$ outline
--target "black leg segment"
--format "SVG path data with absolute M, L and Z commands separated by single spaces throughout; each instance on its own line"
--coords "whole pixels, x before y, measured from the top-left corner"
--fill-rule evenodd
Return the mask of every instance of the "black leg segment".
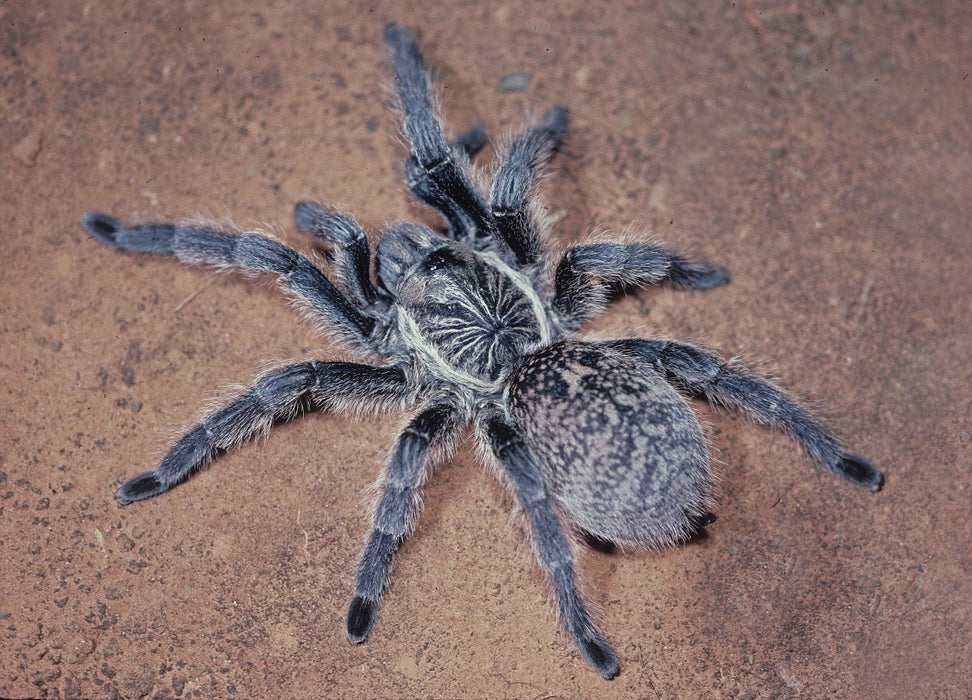
M 377 291 L 371 280 L 370 271 L 371 254 L 365 232 L 349 217 L 337 211 L 312 201 L 301 201 L 295 207 L 294 216 L 297 226 L 304 231 L 332 244 L 336 249 L 334 268 L 345 290 L 362 309 L 370 306 L 377 300 Z
M 467 239 L 475 236 L 477 232 L 477 225 L 474 219 L 454 200 L 441 190 L 419 163 L 413 154 L 407 158 L 405 164 L 406 182 L 409 188 L 419 199 L 438 211 L 448 222 L 448 235 L 454 239 Z M 450 143 L 450 147 L 459 161 L 463 163 L 468 162 L 488 141 L 485 126 L 477 126 Z
M 531 222 L 527 206 L 527 198 L 534 183 L 538 172 L 556 151 L 566 132 L 566 110 L 555 106 L 545 114 L 539 123 L 520 134 L 514 141 L 506 160 L 500 167 L 495 177 L 490 198 L 490 207 L 496 221 L 497 233 L 515 255 L 519 264 L 524 265 L 535 263 L 539 258 L 541 251 L 541 242 Z
M 317 408 L 345 410 L 353 406 L 371 405 L 401 397 L 405 390 L 405 378 L 400 369 L 339 362 L 303 362 L 269 372 L 238 398 L 213 412 L 187 433 L 171 448 L 157 468 L 130 479 L 117 490 L 116 499 L 123 505 L 158 495 L 181 483 L 209 464 L 218 453 L 243 444 L 252 438 L 268 433 L 275 421 L 292 419 L 306 403 Z

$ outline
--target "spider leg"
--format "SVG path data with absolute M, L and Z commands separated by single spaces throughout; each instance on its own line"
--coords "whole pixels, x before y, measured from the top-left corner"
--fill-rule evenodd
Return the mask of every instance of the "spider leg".
M 596 551 L 606 554 L 613 554 L 616 550 L 617 546 L 615 543 L 584 530 L 581 530 L 580 534 L 586 545 Z
M 167 453 L 157 468 L 126 481 L 116 492 L 116 499 L 123 505 L 158 495 L 181 483 L 210 462 L 218 453 L 240 445 L 256 436 L 267 434 L 275 421 L 292 419 L 300 410 L 306 398 L 319 407 L 341 409 L 351 405 L 376 405 L 382 401 L 401 397 L 405 392 L 405 378 L 400 369 L 339 362 L 313 362 L 290 365 L 267 373 L 238 398 L 211 413 L 181 438 Z
M 473 226 L 469 218 L 457 203 L 444 194 L 432 180 L 414 155 L 406 159 L 405 164 L 406 183 L 410 189 L 419 199 L 440 212 L 449 225 L 448 235 L 454 239 L 466 237 L 473 233 Z M 488 141 L 485 127 L 480 125 L 461 135 L 448 145 L 462 162 L 469 161 Z
M 256 233 L 231 233 L 207 226 L 148 223 L 125 226 L 118 220 L 105 214 L 92 212 L 83 215 L 81 225 L 102 242 L 117 249 L 174 256 L 186 264 L 211 265 L 226 269 L 274 273 L 298 298 L 330 323 L 349 340 L 366 343 L 376 324 L 375 319 L 359 311 L 307 257 L 269 236 Z
M 678 254 L 651 243 L 596 242 L 574 245 L 564 254 L 556 269 L 553 307 L 556 313 L 569 328 L 575 328 L 601 312 L 611 290 L 618 286 L 639 286 L 669 281 L 679 286 L 696 289 L 708 289 L 726 284 L 729 279 L 727 271 L 719 265 L 690 262 Z
M 873 491 L 881 490 L 884 479 L 882 473 L 865 459 L 844 450 L 835 438 L 825 431 L 797 401 L 768 381 L 723 361 L 715 354 L 693 345 L 668 341 L 632 339 L 608 342 L 614 347 L 633 352 L 665 373 L 672 382 L 692 392 L 703 395 L 712 402 L 742 408 L 754 421 L 779 426 L 803 445 L 811 457 L 838 475 Z
M 495 219 L 498 234 L 514 254 L 521 265 L 528 265 L 537 261 L 541 253 L 541 244 L 531 223 L 527 203 L 527 197 L 539 170 L 556 151 L 566 132 L 566 111 L 560 107 L 552 107 L 543 117 L 539 123 L 520 134 L 514 141 L 506 160 L 500 167 L 495 177 L 490 197 L 490 208 Z
M 615 653 L 596 628 L 584 604 L 575 582 L 573 557 L 567 539 L 555 513 L 538 468 L 525 443 L 512 426 L 498 418 L 492 418 L 486 424 L 485 429 L 492 452 L 506 474 L 520 504 L 526 512 L 534 538 L 534 553 L 553 588 L 557 600 L 559 616 L 567 632 L 589 664 L 605 678 L 610 680 L 618 674 L 619 668 Z
M 455 139 L 450 142 L 450 146 L 453 150 L 462 154 L 466 159 L 470 160 L 476 156 L 479 152 L 488 142 L 488 137 L 485 125 L 478 125 L 461 134 Z
M 378 296 L 378 291 L 371 281 L 370 270 L 371 255 L 365 232 L 349 217 L 337 211 L 312 201 L 301 201 L 295 206 L 294 217 L 298 227 L 304 231 L 332 244 L 336 250 L 334 269 L 344 288 L 359 307 L 366 308 L 374 304 Z
M 419 196 L 439 210 L 448 219 L 454 235 L 472 238 L 490 234 L 495 228 L 486 203 L 467 173 L 463 163 L 443 135 L 441 123 L 429 95 L 426 72 L 421 54 L 412 36 L 404 28 L 390 23 L 385 29 L 385 41 L 392 57 L 396 87 L 403 114 L 403 128 L 417 166 L 424 174 L 415 179 L 409 176 L 409 186 L 415 191 L 417 186 L 421 192 Z
M 421 509 L 419 488 L 425 477 L 429 449 L 445 443 L 456 436 L 461 423 L 456 408 L 447 404 L 436 404 L 421 411 L 408 425 L 399 438 L 382 478 L 382 493 L 372 517 L 372 532 L 359 563 L 354 596 L 350 604 L 347 619 L 347 637 L 354 643 L 364 642 L 375 622 L 380 598 L 386 586 L 394 554 L 414 524 Z

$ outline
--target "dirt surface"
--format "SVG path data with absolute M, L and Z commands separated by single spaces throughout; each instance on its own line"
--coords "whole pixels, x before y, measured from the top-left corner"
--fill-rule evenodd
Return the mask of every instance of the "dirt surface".
M 457 697 L 972 698 L 970 499 L 972 260 L 972 16 L 967 2 L 913 3 L 643 3 L 328 3 L 313 3 L 59 3 L 4 3 L 0 8 L 0 122 L 3 266 L 0 276 L 0 546 L 0 697 Z M 543 582 L 503 495 L 467 446 L 428 483 L 425 518 L 401 551 L 377 626 L 365 645 L 350 645 L 343 630 L 357 555 L 367 527 L 367 494 L 396 431 L 398 417 L 357 420 L 314 414 L 277 429 L 266 443 L 237 450 L 165 497 L 121 509 L 111 497 L 120 480 L 148 468 L 219 389 L 251 381 L 269 361 L 346 357 L 288 310 L 274 286 L 231 275 L 218 277 L 163 259 L 117 253 L 92 240 L 77 223 L 93 208 L 124 218 L 215 216 L 267 227 L 299 248 L 311 245 L 292 225 L 292 203 L 312 196 L 352 212 L 371 233 L 393 219 L 436 220 L 406 196 L 395 119 L 384 107 L 389 79 L 381 32 L 392 19 L 414 28 L 446 88 L 446 112 L 456 131 L 482 121 L 499 136 L 552 103 L 568 107 L 571 135 L 544 188 L 563 244 L 594 229 L 653 235 L 731 270 L 731 285 L 705 294 L 650 288 L 617 303 L 591 330 L 610 337 L 653 332 L 759 358 L 785 386 L 822 404 L 849 444 L 887 471 L 886 488 L 873 495 L 816 470 L 788 438 L 702 406 L 719 462 L 719 518 L 706 541 L 677 550 L 631 555 L 580 554 L 584 580 L 623 669 L 611 684 L 592 673 L 558 629 Z

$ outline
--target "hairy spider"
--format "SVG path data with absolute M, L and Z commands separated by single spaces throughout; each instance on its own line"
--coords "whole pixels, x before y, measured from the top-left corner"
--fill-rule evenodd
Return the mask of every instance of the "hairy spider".
M 546 264 L 547 227 L 531 194 L 537 177 L 566 134 L 566 110 L 555 107 L 513 140 L 487 191 L 471 173 L 468 162 L 488 141 L 481 126 L 450 142 L 444 138 L 419 49 L 409 32 L 394 24 L 385 29 L 406 136 L 412 152 L 404 167 L 409 190 L 446 219 L 445 234 L 408 222 L 387 227 L 376 248 L 373 280 L 366 233 L 347 215 L 308 200 L 295 205 L 296 225 L 331 245 L 333 282 L 307 257 L 263 233 L 166 222 L 125 225 L 107 214 L 87 213 L 80 222 L 95 238 L 118 249 L 175 256 L 186 263 L 278 275 L 281 284 L 331 332 L 379 364 L 309 361 L 270 370 L 234 400 L 205 417 L 172 447 L 157 468 L 128 480 L 115 493 L 120 504 L 156 496 L 181 483 L 221 453 L 269 431 L 275 421 L 292 419 L 304 406 L 343 412 L 398 409 L 409 415 L 382 474 L 347 619 L 347 637 L 361 643 L 372 629 L 396 549 L 415 526 L 421 503 L 420 490 L 431 462 L 448 456 L 470 426 L 481 457 L 513 493 L 532 539 L 533 553 L 554 591 L 560 621 L 586 660 L 607 680 L 620 671 L 615 653 L 593 623 L 576 584 L 572 545 L 580 536 L 598 548 L 653 547 L 684 542 L 715 519 L 708 511 L 712 481 L 706 444 L 696 416 L 677 390 L 746 411 L 756 421 L 780 426 L 806 448 L 812 458 L 840 476 L 876 491 L 883 485 L 882 473 L 865 460 L 844 450 L 799 403 L 765 379 L 698 346 L 658 339 L 577 340 L 580 325 L 602 312 L 612 291 L 667 281 L 683 288 L 706 289 L 726 284 L 729 276 L 721 266 L 691 262 L 653 243 L 610 241 L 573 244 L 554 266 Z

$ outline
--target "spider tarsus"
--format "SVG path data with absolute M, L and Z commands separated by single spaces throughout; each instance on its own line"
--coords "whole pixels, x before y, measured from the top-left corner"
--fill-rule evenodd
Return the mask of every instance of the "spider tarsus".
M 606 554 L 613 554 L 616 549 L 616 544 L 609 540 L 600 537 L 587 531 L 582 531 L 582 536 L 587 546 L 596 551 Z
M 606 680 L 612 680 L 619 674 L 620 668 L 615 654 L 612 648 L 602 639 L 596 638 L 578 640 L 578 648 L 582 655 L 595 670 Z
M 415 46 L 414 39 L 408 31 L 396 23 L 393 22 L 386 25 L 384 32 L 384 40 L 389 47 Z
M 551 151 L 555 152 L 559 151 L 560 146 L 566 134 L 567 128 L 567 110 L 563 107 L 556 105 L 547 110 L 541 119 L 539 126 L 547 130 Z
M 83 215 L 80 222 L 83 227 L 92 235 L 102 242 L 112 246 L 117 246 L 117 234 L 123 227 L 122 223 L 117 219 L 106 214 L 98 212 L 88 212 Z
M 116 492 L 115 496 L 120 505 L 127 505 L 135 501 L 142 500 L 155 496 L 168 490 L 168 487 L 161 483 L 154 472 L 144 473 L 125 482 Z
M 837 471 L 856 483 L 866 487 L 875 492 L 882 489 L 884 482 L 883 473 L 862 457 L 847 452 L 840 459 L 837 465 Z
M 294 207 L 294 217 L 296 225 L 303 231 L 308 232 L 316 232 L 321 218 L 327 214 L 326 209 L 320 204 L 314 201 L 305 200 L 297 203 Z
M 715 264 L 697 263 L 686 263 L 678 270 L 673 272 L 671 279 L 675 284 L 695 289 L 709 289 L 726 285 L 731 280 L 728 271 L 723 267 Z
M 676 543 L 680 545 L 697 544 L 706 541 L 709 535 L 706 528 L 717 520 L 717 517 L 714 513 L 706 511 L 699 515 L 689 515 L 689 532 Z
M 411 34 L 402 27 L 395 23 L 391 23 L 385 26 L 384 35 L 384 40 L 391 54 L 395 69 L 396 79 L 400 82 L 401 78 L 418 78 L 418 83 L 424 84 L 424 62 L 420 51 Z
M 450 142 L 450 146 L 460 149 L 464 153 L 467 158 L 471 159 L 489 142 L 487 130 L 485 125 L 480 124 L 459 135 L 456 139 Z
M 354 643 L 362 643 L 367 637 L 374 624 L 377 615 L 378 605 L 376 601 L 364 599 L 360 596 L 355 596 L 350 605 L 347 618 L 347 638 Z
M 563 132 L 566 131 L 567 121 L 567 109 L 561 106 L 555 105 L 546 111 L 541 120 L 541 124 L 547 128 Z

